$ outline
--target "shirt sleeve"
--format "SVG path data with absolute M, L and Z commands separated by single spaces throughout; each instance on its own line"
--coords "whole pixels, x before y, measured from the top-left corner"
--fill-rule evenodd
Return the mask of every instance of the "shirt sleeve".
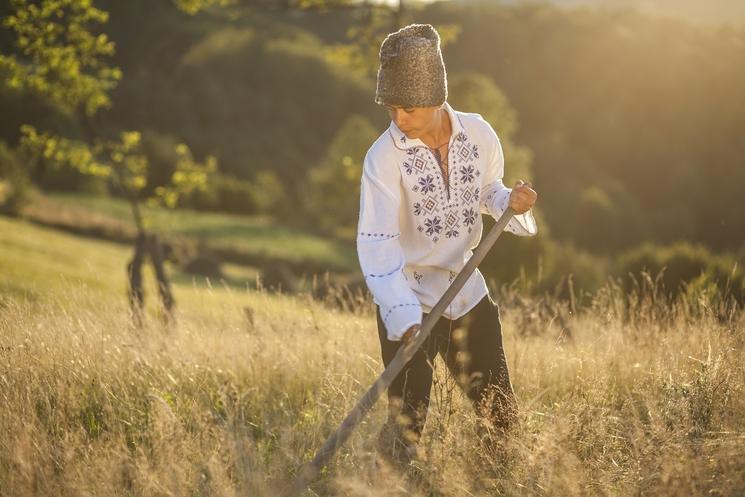
M 400 244 L 399 211 L 401 199 L 399 169 L 373 159 L 372 155 L 369 151 L 364 160 L 361 182 L 360 207 L 357 236 L 357 248 L 360 265 L 367 285 L 380 309 L 389 340 L 398 341 L 410 326 L 422 323 L 422 309 L 419 301 L 407 282 L 403 272 L 405 258 Z
M 495 219 L 499 218 L 508 207 L 509 199 L 512 189 L 504 185 L 502 180 L 504 173 L 504 156 L 499 138 L 489 123 L 484 121 L 488 136 L 485 144 L 487 152 L 486 169 L 483 179 L 483 184 L 481 200 L 481 212 L 490 215 Z M 518 236 L 533 236 L 537 234 L 537 225 L 531 209 L 522 214 L 514 215 L 506 226 L 504 231 L 509 231 Z

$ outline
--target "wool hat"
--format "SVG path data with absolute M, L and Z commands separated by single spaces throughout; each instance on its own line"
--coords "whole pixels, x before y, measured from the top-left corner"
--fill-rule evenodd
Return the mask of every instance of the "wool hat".
M 377 76 L 377 84 L 375 102 L 381 105 L 391 105 L 405 107 L 424 107 L 443 105 L 447 98 L 447 76 L 441 52 L 439 34 L 431 24 L 411 24 L 387 36 L 382 43 L 379 54 L 380 64 Z

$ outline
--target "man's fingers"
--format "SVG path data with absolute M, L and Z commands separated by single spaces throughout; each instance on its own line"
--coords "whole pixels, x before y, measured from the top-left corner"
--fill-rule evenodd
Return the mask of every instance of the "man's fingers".
M 406 343 L 418 332 L 421 327 L 420 325 L 415 325 L 411 327 L 402 335 L 401 340 L 402 342 Z

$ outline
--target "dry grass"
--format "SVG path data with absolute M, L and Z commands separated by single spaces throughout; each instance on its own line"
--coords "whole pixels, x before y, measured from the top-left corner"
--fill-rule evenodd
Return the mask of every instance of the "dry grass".
M 152 324 L 142 332 L 131 329 L 119 284 L 89 262 L 90 280 L 64 279 L 39 271 L 33 300 L 18 292 L 0 295 L 0 496 L 56 495 L 199 496 L 206 495 L 275 496 L 309 458 L 381 370 L 373 316 L 366 305 L 351 313 L 340 313 L 309 299 L 278 296 L 260 292 L 178 285 L 175 290 L 180 303 L 178 326 L 168 331 Z M 518 334 L 517 323 L 526 326 L 518 308 L 502 306 L 507 355 L 521 407 L 521 424 L 508 439 L 478 439 L 479 420 L 440 368 L 416 477 L 372 472 L 372 441 L 383 418 L 384 402 L 363 423 L 307 495 L 420 496 L 516 495 L 742 495 L 745 491 L 745 315 L 728 311 L 717 297 L 706 293 L 687 303 L 667 305 L 650 292 L 627 296 L 611 285 L 595 297 L 593 306 L 570 318 L 571 338 L 559 340 L 556 322 L 537 318 L 532 334 Z M 86 242 L 102 261 L 101 246 Z M 3 277 L 25 273 L 3 269 Z M 13 253 L 10 245 L 2 247 L 4 256 Z M 79 243 L 62 237 L 60 243 Z

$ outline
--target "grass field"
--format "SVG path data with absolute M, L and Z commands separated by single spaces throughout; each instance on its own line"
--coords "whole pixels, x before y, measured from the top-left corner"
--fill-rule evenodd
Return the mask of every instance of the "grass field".
M 277 261 L 295 265 L 340 271 L 357 271 L 358 265 L 353 242 L 333 239 L 312 234 L 312 228 L 307 231 L 279 226 L 269 218 L 233 215 L 221 213 L 199 212 L 190 210 L 143 206 L 142 211 L 148 228 L 163 235 L 202 242 L 208 247 L 222 252 L 226 256 L 251 261 Z M 125 200 L 109 197 L 75 193 L 50 193 L 37 198 L 35 203 L 26 211 L 30 219 L 49 224 L 72 227 L 87 227 L 88 231 L 108 238 L 133 237 L 135 229 L 129 204 Z
M 62 233 L 0 216 L 0 496 L 214 496 L 275 496 L 323 441 L 382 369 L 370 304 L 344 313 L 303 296 L 291 297 L 175 276 L 174 292 L 178 303 L 177 326 L 163 330 L 154 316 L 152 278 L 148 278 L 149 318 L 145 330 L 132 329 L 126 312 L 124 264 L 130 252 L 125 246 Z M 732 496 L 745 494 L 745 317 L 742 312 L 724 314 L 713 299 L 670 306 L 652 296 L 624 295 L 610 286 L 594 297 L 593 306 L 570 318 L 571 338 L 560 340 L 556 321 L 535 321 L 532 334 L 521 333 L 518 324 L 526 321 L 517 308 L 501 307 L 507 357 L 521 407 L 520 424 L 509 437 L 494 440 L 477 438 L 479 419 L 439 366 L 417 477 L 372 471 L 373 441 L 385 413 L 384 401 L 377 406 L 306 495 L 339 496 L 705 495 Z

